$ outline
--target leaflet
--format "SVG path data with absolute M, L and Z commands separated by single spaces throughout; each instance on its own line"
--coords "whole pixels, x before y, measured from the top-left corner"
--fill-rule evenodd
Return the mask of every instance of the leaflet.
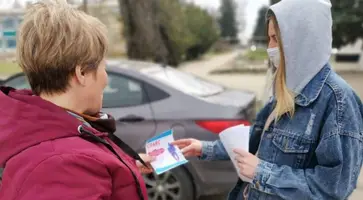
M 174 141 L 173 134 L 173 130 L 168 130 L 161 134 L 146 141 L 146 152 L 147 154 L 156 158 L 151 164 L 154 169 L 156 174 L 158 175 L 177 167 L 184 164 L 188 162 L 185 158 L 180 150 L 177 146 L 170 144 Z

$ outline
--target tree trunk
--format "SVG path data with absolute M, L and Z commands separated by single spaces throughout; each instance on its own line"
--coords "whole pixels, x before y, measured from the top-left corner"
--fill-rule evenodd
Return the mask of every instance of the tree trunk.
M 127 54 L 130 59 L 146 60 L 151 59 L 156 62 L 164 64 L 177 65 L 178 63 L 171 52 L 172 51 L 168 46 L 168 42 L 169 40 L 167 34 L 162 33 L 163 27 L 161 26 L 157 17 L 157 13 L 159 8 L 157 0 L 118 0 L 122 17 L 124 24 L 124 35 L 127 41 Z
M 359 61 L 359 68 L 362 69 L 363 69 L 363 47 L 362 47 L 360 56 Z
M 82 5 L 82 10 L 86 13 L 88 13 L 88 0 L 83 0 Z
M 360 43 L 361 45 L 361 49 L 360 56 L 358 62 L 358 66 L 359 70 L 363 70 L 363 39 L 359 39 L 355 42 L 362 42 Z

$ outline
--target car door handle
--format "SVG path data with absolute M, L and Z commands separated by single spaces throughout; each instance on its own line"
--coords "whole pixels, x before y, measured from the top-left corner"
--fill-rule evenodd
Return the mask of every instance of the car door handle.
M 134 115 L 128 115 L 119 119 L 118 120 L 118 121 L 123 122 L 140 122 L 145 120 L 143 117 Z

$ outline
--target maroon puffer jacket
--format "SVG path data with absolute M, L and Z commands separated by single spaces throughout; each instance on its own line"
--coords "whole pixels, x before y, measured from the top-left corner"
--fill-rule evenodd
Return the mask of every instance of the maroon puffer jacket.
M 58 200 L 102 200 L 147 200 L 147 191 L 143 180 L 134 160 L 119 148 L 108 138 L 106 133 L 102 133 L 90 127 L 83 127 L 82 131 L 79 130 L 81 122 L 61 108 L 34 95 L 29 91 L 24 90 L 20 91 L 11 90 L 7 88 L 1 88 L 0 101 L 0 168 L 4 168 L 2 180 L 0 187 L 0 200 L 7 200 Z M 90 141 L 80 136 L 81 132 L 94 135 L 106 142 L 109 146 L 93 140 L 91 135 Z

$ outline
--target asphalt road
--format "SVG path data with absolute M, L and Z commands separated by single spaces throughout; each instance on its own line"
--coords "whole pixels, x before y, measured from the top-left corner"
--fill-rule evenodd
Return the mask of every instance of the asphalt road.
M 212 196 L 208 196 L 202 197 L 198 200 L 226 200 L 227 198 L 227 194 L 226 195 Z
M 341 76 L 350 84 L 360 97 L 362 100 L 363 98 L 363 73 L 359 73 L 361 72 L 357 73 L 343 74 Z

